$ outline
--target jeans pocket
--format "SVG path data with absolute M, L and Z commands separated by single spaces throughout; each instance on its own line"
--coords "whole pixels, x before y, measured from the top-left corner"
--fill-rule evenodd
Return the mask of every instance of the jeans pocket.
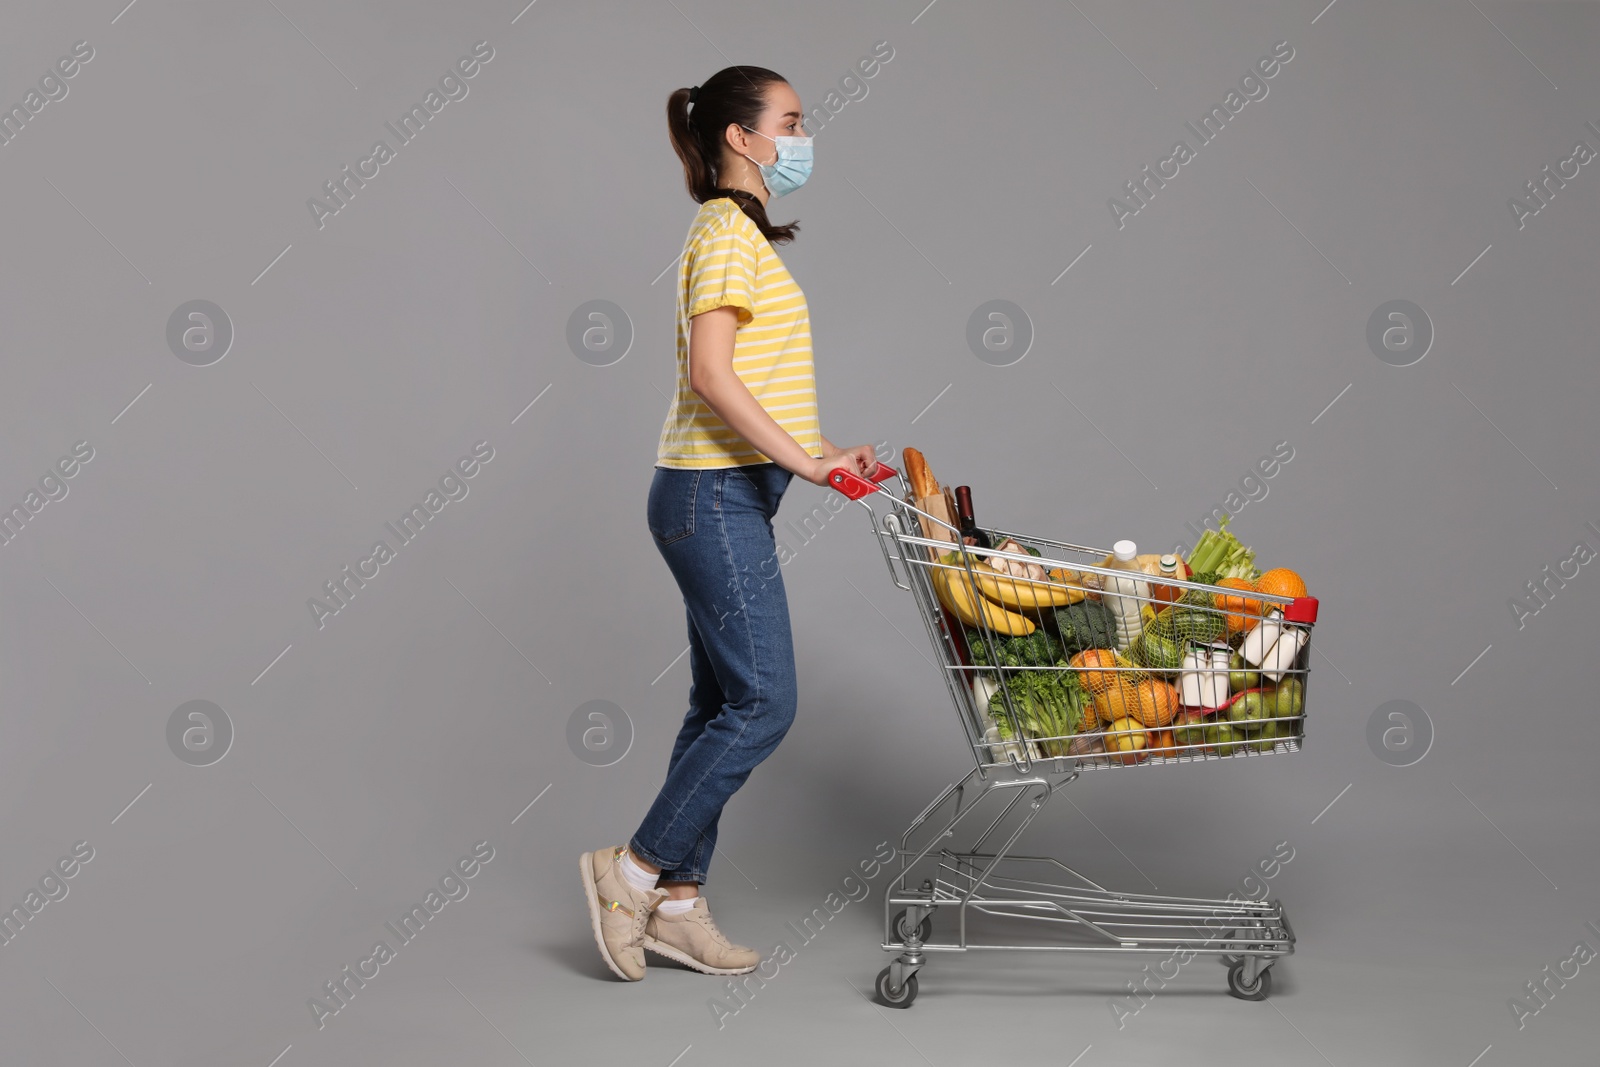
M 692 535 L 695 530 L 696 497 L 702 471 L 656 467 L 647 502 L 647 526 L 659 544 L 669 544 Z
M 792 477 L 792 473 L 774 462 L 765 462 L 727 469 L 728 474 L 741 480 L 747 486 L 759 494 L 769 495 L 774 494 L 781 495 Z

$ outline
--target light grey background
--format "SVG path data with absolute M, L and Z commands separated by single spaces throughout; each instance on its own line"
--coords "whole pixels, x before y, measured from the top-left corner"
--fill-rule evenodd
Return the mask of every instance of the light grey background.
M 1600 125 L 1600 7 L 1534 2 L 879 3 L 349 3 L 117 1 L 8 7 L 0 40 L 0 103 L 13 104 L 79 39 L 96 55 L 0 154 L 4 367 L 0 398 L 0 502 L 10 508 L 80 439 L 95 456 L 0 554 L 0 904 L 14 904 L 77 840 L 95 856 L 0 954 L 6 1063 L 207 1065 L 832 1062 L 957 1063 L 1571 1063 L 1592 1055 L 1598 976 L 1587 966 L 1519 1033 L 1507 1002 L 1598 924 L 1593 621 L 1600 578 L 1588 566 L 1520 629 L 1508 603 L 1600 522 L 1595 450 L 1599 162 L 1588 164 L 1520 231 L 1506 201 Z M 1274 886 L 1301 938 L 1266 1005 L 1226 997 L 1220 967 L 1199 960 L 1121 1031 L 1108 1007 L 1143 960 L 938 956 L 908 1013 L 865 998 L 882 958 L 879 899 L 849 906 L 723 1029 L 707 1008 L 716 980 L 659 965 L 638 988 L 613 982 L 594 952 L 574 867 L 579 852 L 624 841 L 658 786 L 688 688 L 682 604 L 642 517 L 672 366 L 672 263 L 694 211 L 664 132 L 664 97 L 734 61 L 775 68 L 812 108 L 881 40 L 894 56 L 816 135 L 816 176 L 770 211 L 804 230 L 781 254 L 810 299 L 825 431 L 835 442 L 922 448 L 942 482 L 972 484 L 982 522 L 1089 543 L 1170 547 L 1280 440 L 1295 456 L 1233 523 L 1264 565 L 1295 566 L 1322 600 L 1306 750 L 1291 757 L 1087 776 L 1037 822 L 1029 844 L 1124 888 L 1222 895 L 1281 840 L 1297 852 Z M 907 596 L 894 590 L 854 505 L 803 545 L 787 528 L 826 497 L 797 480 L 780 512 L 803 701 L 792 735 L 728 807 L 708 895 L 726 932 L 765 951 L 965 766 L 960 736 Z M 496 850 L 470 888 L 320 1031 L 306 1003 L 480 839 Z M 414 542 L 320 631 L 305 603 L 480 440 L 495 456 Z M 480 40 L 495 50 L 469 87 L 320 230 L 305 205 Z M 1106 203 L 1283 39 L 1295 58 L 1120 231 Z M 993 298 L 1023 307 L 1036 335 L 1026 359 L 995 368 L 965 348 L 967 316 Z M 1437 736 L 1420 764 L 1393 768 L 1367 748 L 1367 717 L 1396 698 L 1422 706 Z M 1387 366 L 1365 344 L 1368 315 L 1395 298 L 1425 309 L 1436 339 L 1415 366 Z M 196 368 L 166 347 L 168 315 L 196 298 L 220 305 L 236 333 L 225 359 Z M 621 761 L 594 768 L 567 749 L 567 717 L 590 699 L 623 707 L 635 733 Z M 622 360 L 597 368 L 567 348 L 568 315 L 602 298 L 626 310 L 635 339 Z M 173 709 L 202 698 L 224 709 L 235 736 L 220 762 L 192 767 L 167 748 Z

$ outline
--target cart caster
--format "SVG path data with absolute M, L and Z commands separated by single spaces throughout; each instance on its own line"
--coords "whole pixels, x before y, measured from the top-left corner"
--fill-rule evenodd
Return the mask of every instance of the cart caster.
M 902 986 L 897 990 L 890 988 L 891 972 L 889 967 L 885 967 L 878 975 L 876 981 L 876 992 L 881 1002 L 888 1006 L 900 1008 L 908 1008 L 916 998 L 918 990 L 918 980 L 915 974 L 909 975 Z
M 1253 985 L 1246 983 L 1245 972 L 1248 960 L 1242 958 L 1229 967 L 1227 979 L 1230 994 L 1236 998 L 1253 1001 L 1262 1001 L 1267 999 L 1271 990 L 1271 967 L 1261 969 L 1257 975 Z
M 891 927 L 900 938 L 903 943 L 912 941 L 911 930 L 906 924 L 907 910 L 901 910 L 895 917 Z M 923 917 L 916 929 L 916 940 L 924 944 L 931 939 L 932 925 L 931 915 Z

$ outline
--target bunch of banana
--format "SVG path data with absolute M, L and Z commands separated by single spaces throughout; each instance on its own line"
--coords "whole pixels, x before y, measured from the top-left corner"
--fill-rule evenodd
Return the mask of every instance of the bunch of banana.
M 968 627 L 986 627 L 996 633 L 1008 636 L 1022 636 L 1033 633 L 1037 625 L 1029 619 L 983 597 L 974 598 L 961 563 L 961 553 L 952 551 L 939 556 L 939 565 L 932 568 L 931 580 L 938 598 L 945 608 Z M 973 572 L 977 573 L 982 564 L 975 563 Z
M 980 592 L 989 600 L 1002 607 L 1015 611 L 1033 611 L 1041 608 L 1062 606 L 1082 601 L 1087 595 L 1087 590 L 1077 583 L 1079 579 L 1076 573 L 1061 568 L 1047 573 L 1047 582 L 1001 574 L 980 560 L 974 563 L 973 570 Z

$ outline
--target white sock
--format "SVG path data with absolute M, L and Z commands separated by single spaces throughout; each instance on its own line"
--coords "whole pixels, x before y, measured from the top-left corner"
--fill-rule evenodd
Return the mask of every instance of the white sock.
M 691 911 L 700 897 L 681 899 L 665 899 L 658 905 L 656 910 L 670 914 L 679 914 Z
M 655 888 L 659 874 L 646 870 L 635 861 L 631 852 L 625 850 L 621 858 L 620 867 L 624 878 L 635 888 L 642 892 L 648 892 Z

